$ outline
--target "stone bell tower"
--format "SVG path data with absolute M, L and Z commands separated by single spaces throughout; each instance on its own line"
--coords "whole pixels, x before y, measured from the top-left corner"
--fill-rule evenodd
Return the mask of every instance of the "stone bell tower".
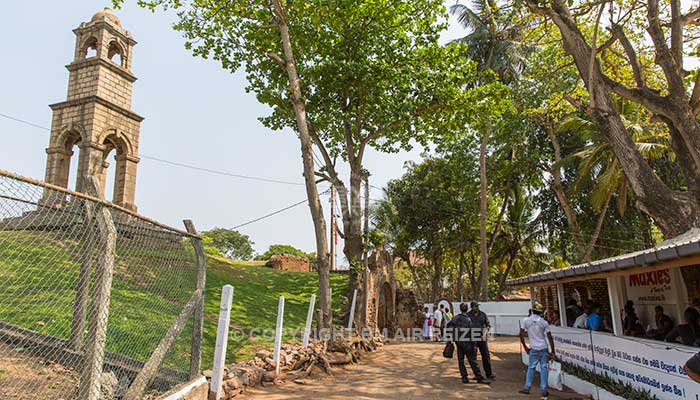
M 53 111 L 50 143 L 46 151 L 48 155 L 45 176 L 46 182 L 68 188 L 70 161 L 76 145 L 79 149 L 76 191 L 83 191 L 83 176 L 95 176 L 101 183 L 104 191 L 110 153 L 115 152 L 115 162 L 114 203 L 135 211 L 137 207 L 134 203 L 140 123 L 143 118 L 131 110 L 132 84 L 137 79 L 131 72 L 133 47 L 136 43 L 129 32 L 122 27 L 119 20 L 110 9 L 106 8 L 93 16 L 90 21 L 81 23 L 73 32 L 77 35 L 73 61 L 67 67 L 69 74 L 67 100 L 50 106 Z

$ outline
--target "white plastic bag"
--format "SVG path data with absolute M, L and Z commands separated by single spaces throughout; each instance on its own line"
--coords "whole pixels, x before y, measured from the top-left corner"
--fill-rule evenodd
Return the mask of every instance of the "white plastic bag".
M 548 386 L 553 389 L 561 391 L 563 389 L 562 374 L 561 367 L 561 363 L 557 361 L 548 361 Z

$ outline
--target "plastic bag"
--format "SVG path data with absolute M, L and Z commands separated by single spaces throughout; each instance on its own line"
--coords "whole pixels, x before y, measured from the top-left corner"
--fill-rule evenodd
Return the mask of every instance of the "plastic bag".
M 562 371 L 561 363 L 557 361 L 548 361 L 548 385 L 549 387 L 559 391 L 563 390 Z

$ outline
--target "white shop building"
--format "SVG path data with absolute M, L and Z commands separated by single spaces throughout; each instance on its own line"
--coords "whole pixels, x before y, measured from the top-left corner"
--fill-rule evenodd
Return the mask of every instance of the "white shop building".
M 700 348 L 624 335 L 622 327 L 622 309 L 628 300 L 633 300 L 635 310 L 644 328 L 655 326 L 654 307 L 660 304 L 676 324 L 684 322 L 683 313 L 687 307 L 698 306 L 700 295 L 700 230 L 693 230 L 653 248 L 558 270 L 549 271 L 511 280 L 507 284 L 516 287 L 529 287 L 532 301 L 540 301 L 549 311 L 560 310 L 561 326 L 552 329 L 558 356 L 563 361 L 632 386 L 643 391 L 649 391 L 659 399 L 700 399 L 700 385 L 688 379 L 682 368 L 687 359 L 700 350 Z M 581 307 L 596 302 L 601 306 L 601 313 L 609 316 L 611 333 L 569 328 L 565 310 L 574 298 Z

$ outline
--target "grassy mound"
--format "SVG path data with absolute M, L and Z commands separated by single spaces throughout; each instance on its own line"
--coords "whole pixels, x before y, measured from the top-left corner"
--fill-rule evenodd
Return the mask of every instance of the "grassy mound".
M 144 362 L 164 335 L 194 290 L 196 267 L 189 242 L 163 243 L 161 248 L 153 248 L 153 242 L 139 242 L 138 238 L 124 238 L 117 243 L 107 336 L 107 351 L 122 354 Z M 74 233 L 58 231 L 2 231 L 0 235 L 0 321 L 63 339 L 70 337 L 72 315 L 80 267 L 81 257 L 87 247 L 85 238 Z M 211 368 L 222 285 L 229 284 L 235 286 L 227 361 L 235 361 L 251 357 L 259 347 L 271 347 L 270 336 L 248 337 L 251 330 L 275 329 L 278 296 L 286 297 L 285 328 L 303 328 L 310 296 L 317 292 L 317 275 L 313 273 L 299 273 L 273 270 L 259 265 L 209 257 L 208 262 L 204 325 L 203 368 Z M 189 322 L 165 360 L 165 366 L 188 371 L 192 326 Z M 335 275 L 331 277 L 334 296 L 334 309 L 338 312 L 346 299 L 347 277 Z
M 246 336 L 253 330 L 274 330 L 276 324 L 278 301 L 280 295 L 285 297 L 284 327 L 291 329 L 300 329 L 304 326 L 311 294 L 317 294 L 318 281 L 316 272 L 303 273 L 274 270 L 254 263 L 235 261 L 209 256 L 208 263 L 205 304 L 203 367 L 210 368 L 213 358 L 221 290 L 224 285 L 231 284 L 234 288 L 228 349 L 227 350 L 227 361 L 236 361 L 251 358 L 259 348 L 270 348 L 273 342 L 265 337 L 271 335 L 256 335 L 252 338 Z M 334 316 L 338 313 L 347 301 L 346 295 L 348 279 L 345 275 L 332 274 L 330 278 L 333 292 L 333 300 Z M 294 338 L 288 336 L 283 339 L 290 340 Z

